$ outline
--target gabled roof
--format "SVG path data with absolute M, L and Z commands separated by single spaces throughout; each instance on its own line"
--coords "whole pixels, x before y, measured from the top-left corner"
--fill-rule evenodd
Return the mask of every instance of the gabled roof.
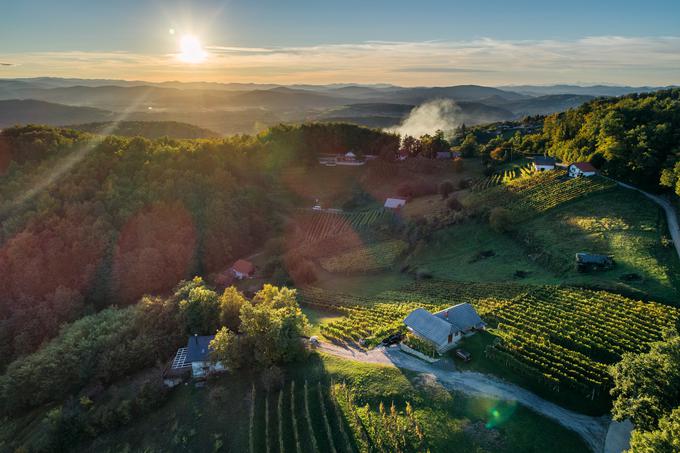
M 233 270 L 242 274 L 249 274 L 253 272 L 254 270 L 254 265 L 250 262 L 242 259 L 238 259 L 233 265 L 232 268 Z
M 401 198 L 387 198 L 384 204 L 384 207 L 394 209 L 405 205 L 406 204 L 406 200 Z
M 468 303 L 461 303 L 436 313 L 433 315 L 454 326 L 454 331 L 466 331 L 477 327 L 481 324 L 484 324 L 474 308 Z
M 611 262 L 611 257 L 607 255 L 587 253 L 585 252 L 576 253 L 576 258 L 577 262 L 585 264 L 603 264 Z
M 185 363 L 189 363 L 207 361 L 211 358 L 209 357 L 210 351 L 209 345 L 214 337 L 214 334 L 209 336 L 190 336 L 187 343 L 187 349 Z
M 420 336 L 429 340 L 438 345 L 444 345 L 448 343 L 448 337 L 453 327 L 447 322 L 435 316 L 423 308 L 418 308 L 410 313 L 404 320 L 404 324 L 415 332 Z
M 554 166 L 557 160 L 551 157 L 542 156 L 538 156 L 533 158 L 535 166 L 536 165 L 547 166 L 551 165 Z
M 356 157 L 356 154 L 354 152 L 350 151 L 349 150 L 346 154 L 345 152 L 345 157 Z
M 577 168 L 582 172 L 597 172 L 596 168 L 589 162 L 578 162 L 570 164 Z

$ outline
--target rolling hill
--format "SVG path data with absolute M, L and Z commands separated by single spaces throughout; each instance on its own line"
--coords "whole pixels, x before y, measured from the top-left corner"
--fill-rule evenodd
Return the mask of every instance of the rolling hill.
M 95 108 L 70 106 L 35 100 L 0 100 L 0 128 L 11 126 L 17 124 L 25 124 L 30 123 L 52 125 L 61 125 L 97 121 L 111 121 L 115 116 L 112 112 Z
M 179 139 L 215 138 L 221 135 L 213 131 L 190 124 L 173 121 L 122 121 L 117 123 L 111 122 L 100 122 L 71 125 L 66 127 L 78 130 L 98 134 L 128 136 L 140 136 L 152 139 L 164 137 Z

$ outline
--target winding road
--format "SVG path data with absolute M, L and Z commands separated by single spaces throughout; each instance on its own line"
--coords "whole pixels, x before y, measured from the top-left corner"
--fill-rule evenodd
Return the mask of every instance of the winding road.
M 545 400 L 518 386 L 496 377 L 475 372 L 456 371 L 451 361 L 444 359 L 431 364 L 407 354 L 395 347 L 385 348 L 380 347 L 367 351 L 344 347 L 322 342 L 317 349 L 322 352 L 342 358 L 364 362 L 388 365 L 429 375 L 435 378 L 448 389 L 460 391 L 471 395 L 516 401 L 540 414 L 550 418 L 580 435 L 593 451 L 597 453 L 605 451 L 605 443 L 611 420 L 609 416 L 594 417 L 576 413 Z
M 625 183 L 612 179 L 612 181 L 616 182 L 619 186 L 639 192 L 659 205 L 663 208 L 666 214 L 668 228 L 678 256 L 680 257 L 680 227 L 679 227 L 677 214 L 672 204 L 667 200 L 663 198 L 647 192 Z

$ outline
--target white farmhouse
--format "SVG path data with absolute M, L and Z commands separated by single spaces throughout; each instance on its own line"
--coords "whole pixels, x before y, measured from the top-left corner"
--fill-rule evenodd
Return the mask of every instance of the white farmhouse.
M 534 170 L 539 172 L 546 171 L 554 170 L 556 161 L 554 158 L 548 157 L 540 156 L 533 159 L 533 166 Z
M 462 303 L 433 314 L 422 308 L 418 308 L 412 312 L 403 320 L 410 332 L 432 344 L 440 355 L 451 349 L 465 336 L 471 335 L 477 330 L 484 329 L 486 325 L 481 319 L 473 307 L 467 303 Z
M 390 209 L 399 209 L 405 205 L 407 201 L 406 199 L 400 198 L 387 198 L 384 204 L 384 207 Z
M 570 177 L 579 177 L 583 176 L 588 177 L 595 175 L 597 171 L 591 163 L 587 162 L 579 162 L 577 163 L 573 163 L 569 166 L 568 173 Z

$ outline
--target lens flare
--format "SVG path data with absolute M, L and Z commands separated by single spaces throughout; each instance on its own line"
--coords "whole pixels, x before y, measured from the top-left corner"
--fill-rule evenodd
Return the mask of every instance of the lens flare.
M 207 56 L 207 52 L 203 49 L 199 39 L 197 37 L 190 35 L 184 35 L 180 40 L 180 50 L 179 59 L 183 62 L 193 64 L 204 62 Z

